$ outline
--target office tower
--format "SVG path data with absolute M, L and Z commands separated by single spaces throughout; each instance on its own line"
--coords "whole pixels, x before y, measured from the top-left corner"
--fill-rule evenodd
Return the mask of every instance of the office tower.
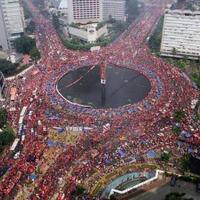
M 199 11 L 195 11 L 193 12 L 188 10 L 182 11 L 184 10 L 166 10 L 166 12 L 164 18 L 161 47 L 161 55 L 166 56 L 178 57 L 182 57 L 186 56 L 190 58 L 196 58 L 196 59 L 200 57 L 200 13 Z
M 24 31 L 24 18 L 23 9 L 21 5 L 20 0 L 0 0 L 0 48 L 6 51 L 12 48 L 12 45 L 14 40 L 22 35 Z
M 103 0 L 103 20 L 105 21 L 111 18 L 116 19 L 114 20 L 119 20 L 124 21 L 125 19 L 125 8 L 126 4 L 125 0 Z
M 74 23 L 80 23 L 84 24 L 90 22 L 98 22 L 102 21 L 102 0 L 69 0 L 68 3 L 69 4 L 68 11 L 68 16 L 69 16 L 68 20 L 69 24 Z

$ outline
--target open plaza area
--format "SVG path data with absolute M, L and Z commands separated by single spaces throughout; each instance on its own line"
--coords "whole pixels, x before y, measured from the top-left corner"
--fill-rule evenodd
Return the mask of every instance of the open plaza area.
M 36 25 L 35 35 L 37 46 L 41 53 L 41 59 L 22 75 L 14 76 L 12 80 L 7 79 L 5 89 L 7 97 L 2 104 L 8 111 L 9 122 L 16 133 L 16 140 L 12 147 L 6 150 L 0 158 L 0 199 L 30 200 L 72 200 L 77 198 L 85 200 L 96 200 L 108 198 L 101 194 L 109 184 L 115 179 L 126 174 L 132 174 L 128 186 L 134 186 L 155 176 L 156 170 L 162 166 L 163 170 L 167 170 L 165 165 L 159 162 L 162 152 L 168 152 L 172 153 L 172 166 L 176 165 L 179 159 L 189 151 L 196 155 L 200 155 L 200 140 L 199 123 L 196 119 L 196 107 L 199 97 L 199 92 L 192 82 L 182 71 L 152 54 L 147 44 L 147 39 L 153 28 L 163 14 L 166 7 L 173 0 L 152 0 L 151 4 L 147 4 L 143 11 L 115 41 L 97 51 L 75 51 L 65 48 L 50 20 L 43 16 L 32 0 L 26 0 Z M 107 64 L 107 74 L 105 87 L 107 96 L 102 107 L 100 83 L 105 81 L 99 74 L 100 69 L 96 68 L 103 63 Z M 163 196 L 171 190 L 168 185 L 162 187 L 155 191 L 151 191 L 153 196 L 149 197 L 146 193 L 140 198 L 132 198 L 139 200 L 163 200 L 158 198 L 158 194 L 162 190 Z M 191 187 L 191 191 L 187 190 L 190 196 L 196 200 L 200 199 L 193 195 L 193 186 L 177 183 L 176 189 L 181 191 Z M 117 189 L 124 190 L 128 185 L 122 183 Z M 173 131 L 179 129 L 180 135 Z M 83 187 L 85 192 L 78 193 Z

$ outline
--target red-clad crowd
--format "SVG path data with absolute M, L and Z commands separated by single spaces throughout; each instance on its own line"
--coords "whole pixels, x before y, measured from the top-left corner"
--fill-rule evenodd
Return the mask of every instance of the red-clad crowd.
M 198 155 L 200 149 L 195 145 L 199 143 L 199 126 L 194 119 L 195 110 L 191 105 L 192 100 L 198 99 L 198 93 L 193 84 L 182 72 L 151 53 L 146 44 L 146 40 L 154 25 L 163 13 L 166 5 L 171 0 L 158 0 L 152 2 L 152 6 L 146 7 L 145 13 L 132 23 L 126 31 L 113 43 L 95 52 L 72 51 L 64 47 L 50 21 L 40 14 L 39 10 L 28 0 L 28 5 L 33 15 L 36 26 L 36 39 L 37 45 L 41 52 L 41 60 L 21 77 L 17 77 L 13 80 L 7 82 L 7 90 L 14 86 L 17 90 L 16 101 L 6 100 L 6 105 L 9 110 L 9 118 L 12 125 L 17 131 L 20 142 L 15 152 L 8 151 L 6 155 L 1 158 L 0 170 L 5 169 L 0 184 L 0 200 L 7 196 L 14 198 L 18 192 L 22 191 L 31 175 L 37 174 L 34 186 L 28 193 L 27 199 L 49 199 L 53 197 L 60 199 L 70 199 L 77 184 L 83 184 L 89 192 L 98 179 L 92 178 L 86 181 L 94 173 L 94 169 L 99 172 L 99 177 L 104 175 L 109 170 L 117 168 L 128 163 L 137 162 L 144 162 L 151 159 L 149 152 L 154 152 L 156 161 L 156 154 L 164 150 L 171 150 L 174 154 L 183 155 L 189 149 Z M 135 104 L 113 109 L 94 109 L 72 104 L 61 97 L 56 90 L 56 85 L 59 78 L 68 71 L 87 65 L 93 66 L 100 63 L 103 57 L 107 63 L 119 66 L 124 66 L 138 71 L 147 77 L 151 83 L 151 90 L 146 98 Z M 45 174 L 39 175 L 36 172 L 44 152 L 47 148 L 55 148 L 49 146 L 48 130 L 57 127 L 65 128 L 70 126 L 77 127 L 91 127 L 91 130 L 81 135 L 75 144 L 62 145 L 63 150 L 50 167 L 46 170 Z M 185 133 L 189 134 L 184 143 L 179 141 L 181 137 L 171 132 L 174 126 L 178 127 Z M 178 123 L 173 120 L 174 112 L 181 109 L 185 112 L 184 121 Z M 86 191 L 81 199 L 92 199 Z M 19 116 L 24 106 L 26 110 L 23 116 Z M 103 131 L 104 124 L 110 124 L 109 128 Z M 66 180 L 62 186 L 58 184 L 60 180 Z

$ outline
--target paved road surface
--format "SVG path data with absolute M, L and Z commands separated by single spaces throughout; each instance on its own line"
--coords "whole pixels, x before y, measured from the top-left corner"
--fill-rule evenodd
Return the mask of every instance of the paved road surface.
M 185 197 L 188 198 L 193 198 L 193 200 L 200 200 L 200 194 L 198 193 L 196 193 L 196 188 L 194 184 L 189 183 L 181 181 L 177 181 L 177 183 L 175 187 L 171 187 L 169 184 L 169 183 L 159 188 L 155 188 L 136 197 L 129 199 L 132 200 L 164 200 L 166 195 L 170 193 L 171 192 L 173 192 L 186 193 Z

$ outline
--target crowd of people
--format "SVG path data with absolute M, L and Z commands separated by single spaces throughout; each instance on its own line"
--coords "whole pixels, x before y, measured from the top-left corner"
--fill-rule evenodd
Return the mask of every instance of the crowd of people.
M 193 118 L 195 111 L 191 106 L 191 101 L 198 98 L 198 91 L 194 88 L 193 84 L 182 72 L 151 53 L 146 43 L 147 38 L 152 28 L 164 11 L 165 6 L 170 0 L 157 0 L 150 6 L 146 8 L 145 13 L 132 23 L 126 31 L 113 43 L 101 49 L 97 52 L 90 52 L 72 51 L 64 47 L 50 21 L 43 16 L 32 2 L 28 0 L 28 5 L 33 15 L 36 26 L 36 39 L 37 45 L 41 52 L 41 60 L 22 76 L 7 82 L 7 91 L 14 85 L 17 90 L 16 100 L 12 102 L 6 100 L 6 105 L 9 110 L 9 119 L 13 127 L 17 131 L 19 127 L 19 114 L 23 106 L 27 106 L 27 111 L 23 121 L 23 134 L 26 139 L 20 139 L 20 155 L 18 159 L 13 159 L 13 152 L 9 152 L 1 157 L 0 168 L 8 168 L 0 183 L 0 199 L 7 196 L 16 197 L 19 192 L 24 191 L 26 199 L 49 199 L 53 197 L 60 199 L 71 199 L 77 184 L 82 184 L 89 193 L 97 180 L 97 176 L 92 177 L 94 170 L 98 171 L 98 178 L 106 173 L 125 164 L 135 162 L 144 162 L 149 159 L 148 152 L 153 150 L 156 154 L 164 150 L 170 150 L 182 156 L 189 148 L 196 153 L 200 152 L 197 147 L 191 145 L 198 144 L 199 128 L 197 123 Z M 113 109 L 94 109 L 71 103 L 58 94 L 56 87 L 58 80 L 67 72 L 86 66 L 96 66 L 103 60 L 108 64 L 134 69 L 147 77 L 151 84 L 151 89 L 148 95 L 141 101 L 132 105 L 127 105 Z M 26 184 L 31 174 L 35 173 L 42 162 L 44 152 L 49 150 L 48 141 L 48 132 L 50 128 L 60 127 L 64 130 L 67 126 L 82 127 L 90 127 L 89 131 L 83 132 L 74 144 L 63 145 L 62 150 L 51 165 L 46 168 L 44 174 L 37 174 L 38 177 L 34 181 L 34 187 L 25 191 Z M 192 135 L 188 140 L 188 145 L 183 145 L 180 152 L 180 143 L 176 143 L 180 137 L 172 132 L 172 127 L 176 125 L 173 116 L 177 109 L 185 112 L 185 119 L 179 123 L 180 129 L 188 132 Z M 99 197 L 90 197 L 86 192 L 82 199 L 99 199 Z M 104 124 L 110 124 L 109 128 L 103 131 Z M 59 184 L 61 179 L 63 183 Z

